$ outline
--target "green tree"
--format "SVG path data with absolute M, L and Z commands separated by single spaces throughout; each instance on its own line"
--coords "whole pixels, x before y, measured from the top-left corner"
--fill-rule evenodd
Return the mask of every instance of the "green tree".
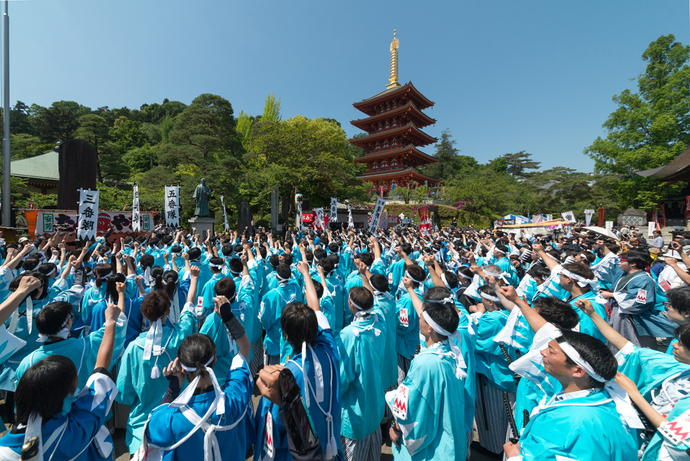
M 276 99 L 275 94 L 268 94 L 265 101 L 264 111 L 261 117 L 261 122 L 277 122 L 281 121 L 280 106 L 281 108 L 281 98 Z
M 648 211 L 671 196 L 679 193 L 685 184 L 671 184 L 652 178 L 639 177 L 635 172 L 662 166 L 670 162 L 683 151 L 690 141 L 690 68 L 687 63 L 690 58 L 690 48 L 676 41 L 674 35 L 666 35 L 652 42 L 642 56 L 646 66 L 645 72 L 637 78 L 638 92 L 626 90 L 612 98 L 618 107 L 603 124 L 608 133 L 605 139 L 599 137 L 584 152 L 594 159 L 596 172 L 617 175 L 618 181 L 611 183 L 612 189 L 622 207 L 637 206 Z
M 103 117 L 93 114 L 88 114 L 80 116 L 79 121 L 80 126 L 76 133 L 76 137 L 87 141 L 96 147 L 97 157 L 100 155 L 99 147 L 110 137 L 107 123 Z M 101 159 L 97 158 L 98 173 L 98 181 L 102 183 L 103 179 L 100 164 Z
M 11 146 L 11 156 L 12 160 L 18 160 L 28 158 L 48 152 L 54 148 L 54 144 L 45 144 L 41 142 L 40 138 L 24 133 L 10 134 Z
M 48 143 L 63 142 L 73 138 L 74 134 L 79 127 L 79 117 L 83 114 L 79 104 L 69 101 L 60 101 L 55 103 L 49 108 L 40 108 L 40 106 L 36 106 L 36 115 L 33 119 L 34 126 L 43 141 Z
M 507 153 L 502 157 L 505 158 L 507 167 L 506 170 L 512 177 L 524 179 L 534 176 L 535 172 L 530 172 L 526 170 L 539 170 L 541 162 L 532 161 L 531 154 L 524 151 L 521 151 L 516 153 Z
M 242 144 L 245 150 L 249 150 L 250 146 L 250 141 L 251 129 L 255 118 L 241 110 L 237 118 L 237 130 L 240 135 L 242 139 Z
M 465 173 L 478 165 L 474 157 L 458 155 L 460 151 L 455 147 L 456 142 L 452 137 L 449 129 L 442 131 L 441 139 L 436 145 L 436 151 L 433 156 L 440 161 L 427 166 L 422 170 L 427 175 L 444 180 L 450 179 L 461 173 Z

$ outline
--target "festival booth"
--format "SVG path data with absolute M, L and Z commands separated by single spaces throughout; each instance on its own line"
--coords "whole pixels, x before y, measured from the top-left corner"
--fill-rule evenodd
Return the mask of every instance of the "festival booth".
M 77 229 L 78 217 L 77 210 L 23 209 L 27 223 L 29 235 L 33 238 L 47 234 L 51 235 L 57 232 L 66 232 L 70 234 L 67 242 L 74 241 Z M 132 233 L 132 211 L 99 211 L 98 216 L 97 232 L 101 234 L 111 229 L 113 230 L 109 240 L 113 241 Z M 141 220 L 141 234 L 154 230 L 153 212 L 140 212 Z

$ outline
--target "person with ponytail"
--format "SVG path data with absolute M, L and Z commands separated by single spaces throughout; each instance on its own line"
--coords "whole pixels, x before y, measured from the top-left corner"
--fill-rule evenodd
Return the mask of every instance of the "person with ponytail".
M 183 339 L 196 329 L 196 318 L 194 314 L 194 305 L 196 301 L 196 290 L 199 268 L 192 265 L 190 290 L 179 322 L 172 327 L 166 324 L 172 302 L 164 291 L 152 291 L 144 297 L 141 306 L 141 312 L 144 318 L 150 322 L 150 328 L 129 344 L 123 355 L 117 381 L 119 393 L 118 402 L 131 407 L 127 425 L 126 440 L 130 453 L 134 453 L 141 444 L 143 428 L 149 414 L 160 402 L 168 385 L 161 372 L 173 359 Z
M 77 370 L 73 361 L 60 355 L 50 355 L 27 369 L 16 387 L 16 425 L 0 439 L 0 459 L 20 459 L 23 444 L 38 436 L 38 450 L 36 460 L 68 460 L 73 459 L 108 460 L 113 458 L 113 441 L 104 423 L 108 419 L 111 407 L 118 393 L 116 386 L 107 372 L 112 360 L 116 331 L 116 323 L 121 311 L 115 305 L 111 305 L 93 370 L 81 392 L 77 394 L 79 380 Z
M 188 336 L 179 347 L 176 359 L 163 371 L 169 381 L 169 387 L 162 405 L 153 410 L 147 423 L 141 451 L 153 459 L 173 460 L 178 459 L 214 461 L 242 461 L 246 459 L 248 433 L 244 419 L 247 414 L 251 414 L 251 402 L 253 383 L 246 359 L 249 343 L 242 326 L 232 314 L 229 302 L 223 297 L 215 297 L 215 316 L 223 316 L 222 321 L 234 335 L 242 335 L 238 339 L 243 345 L 244 350 L 233 359 L 232 365 L 223 379 L 224 384 L 220 384 L 216 371 L 216 346 L 210 337 L 199 333 Z M 185 391 L 178 394 L 185 380 L 189 383 Z
M 309 264 L 303 261 L 298 264 L 298 269 L 304 278 L 307 305 L 301 302 L 291 302 L 284 307 L 280 321 L 282 333 L 296 354 L 284 365 L 291 371 L 300 390 L 321 446 L 323 460 L 344 459 L 340 440 L 341 428 L 341 414 L 338 352 L 333 332 L 320 308 L 313 282 L 309 275 Z M 264 397 L 260 401 L 255 414 L 256 439 L 254 441 L 255 459 L 271 459 L 275 461 L 285 461 L 293 459 L 289 453 L 287 432 L 279 415 L 279 406 Z M 269 366 L 270 371 L 278 368 Z
M 190 288 L 191 278 L 191 274 L 188 270 L 181 281 L 178 273 L 174 270 L 168 270 L 164 272 L 159 268 L 154 268 L 152 274 L 155 279 L 154 285 L 149 289 L 152 291 L 165 291 L 171 301 L 171 312 L 167 319 L 171 326 L 179 322 L 180 316 L 188 295 Z M 161 275 L 157 274 L 158 270 L 162 271 Z
M 93 273 L 95 280 L 94 285 L 85 291 L 81 304 L 81 319 L 85 325 L 90 326 L 93 307 L 101 301 L 107 302 L 116 300 L 118 298 L 113 296 L 113 292 L 116 292 L 114 282 L 111 286 L 110 292 L 108 292 L 108 279 L 116 274 L 116 269 L 111 263 L 97 265 L 93 269 Z

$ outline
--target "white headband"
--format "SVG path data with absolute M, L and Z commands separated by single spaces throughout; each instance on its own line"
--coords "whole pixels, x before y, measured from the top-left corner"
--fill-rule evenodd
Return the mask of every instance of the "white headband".
M 612 381 L 608 381 L 595 372 L 589 363 L 583 359 L 579 353 L 566 341 L 558 343 L 566 355 L 575 363 L 586 371 L 589 376 L 599 382 L 605 383 L 605 389 L 611 397 L 622 420 L 630 427 L 636 429 L 644 429 L 644 426 L 632 404 L 628 395 L 621 386 Z
M 222 270 L 224 266 L 223 264 L 216 265 L 216 264 L 209 263 L 209 267 L 213 269 L 220 270 Z M 231 270 L 232 273 L 235 274 L 235 272 Z
M 490 300 L 494 302 L 501 302 L 499 298 L 495 296 L 492 296 L 488 294 L 481 292 L 480 291 L 480 296 L 485 299 Z
M 41 343 L 48 341 L 52 337 L 58 337 L 66 340 L 69 335 L 70 330 L 66 328 L 67 324 L 72 317 L 70 314 L 65 320 L 61 326 L 61 329 L 57 333 L 49 335 L 45 335 L 40 332 L 36 341 Z
M 188 367 L 183 364 L 180 361 L 180 366 L 186 371 L 190 373 L 195 372 L 197 369 L 197 367 Z M 205 363 L 204 367 L 208 367 L 213 361 L 215 357 L 215 355 L 214 355 Z
M 593 286 L 598 284 L 598 280 L 596 278 L 592 279 L 586 279 L 583 277 L 573 273 L 566 269 L 562 268 L 561 274 L 571 278 L 577 281 L 580 287 L 584 287 L 588 285 Z
M 434 331 L 439 334 L 447 337 L 452 354 L 455 360 L 456 370 L 455 374 L 458 379 L 461 379 L 467 376 L 466 372 L 464 371 L 467 367 L 464 361 L 461 350 L 455 342 L 454 339 L 460 342 L 461 340 L 457 330 L 452 334 L 437 324 L 430 316 L 427 311 L 423 311 L 422 314 L 428 325 L 431 326 Z
M 411 276 L 407 270 L 405 273 L 405 276 L 415 281 L 416 282 L 421 284 L 425 282 L 426 280 L 426 278 L 422 279 L 423 280 L 418 280 Z

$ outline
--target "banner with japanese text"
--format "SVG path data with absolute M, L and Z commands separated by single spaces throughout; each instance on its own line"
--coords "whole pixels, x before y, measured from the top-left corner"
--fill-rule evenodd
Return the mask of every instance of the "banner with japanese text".
M 334 222 L 334 223 L 338 221 L 337 214 L 337 198 L 331 197 L 330 216 L 330 222 Z
M 229 232 L 229 226 L 227 218 L 226 207 L 224 201 L 224 197 L 225 196 L 221 195 L 220 198 L 223 210 L 224 226 L 224 232 Z
M 165 219 L 167 227 L 180 227 L 179 218 L 179 186 L 165 186 Z
M 381 216 L 383 212 L 386 202 L 386 200 L 380 197 L 379 197 L 376 204 L 373 212 L 370 227 L 368 231 L 373 232 L 379 227 Z
M 99 194 L 99 190 L 79 189 L 80 195 L 78 210 L 78 216 L 77 239 L 86 241 L 91 240 L 95 240 L 97 229 Z
M 77 228 L 78 216 L 75 211 L 45 210 L 38 210 L 37 215 L 35 233 L 36 235 L 51 234 L 58 232 L 75 232 Z M 97 224 L 97 233 L 103 233 L 112 228 L 115 233 L 132 233 L 131 220 L 131 214 L 123 211 L 107 212 L 103 211 L 98 213 Z M 144 212 L 140 213 L 141 221 L 141 232 L 153 231 L 153 212 Z
M 133 232 L 141 232 L 141 224 L 139 202 L 139 194 L 138 185 L 133 185 L 133 195 L 132 218 L 132 226 Z

